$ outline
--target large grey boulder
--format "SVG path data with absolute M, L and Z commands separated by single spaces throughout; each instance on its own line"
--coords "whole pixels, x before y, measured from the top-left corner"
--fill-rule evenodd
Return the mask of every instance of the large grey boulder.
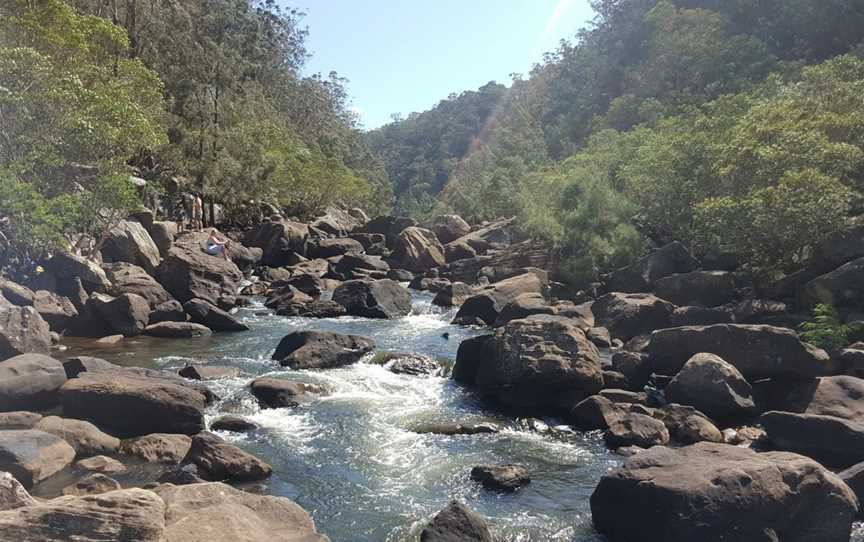
M 186 458 L 191 447 L 192 441 L 190 436 L 182 434 L 154 433 L 126 440 L 121 443 L 121 452 L 125 455 L 135 457 L 148 463 L 179 464 Z
M 626 459 L 622 467 L 603 476 L 591 497 L 591 509 L 595 528 L 614 542 L 690 542 L 698 540 L 781 540 L 785 542 L 848 542 L 858 503 L 854 494 L 841 480 L 814 461 L 795 454 L 776 452 L 760 454 L 748 449 L 716 443 L 700 443 L 677 449 L 656 447 Z
M 34 293 L 31 289 L 10 280 L 0 278 L 0 295 L 13 305 L 20 306 L 33 306 Z
M 320 258 L 324 259 L 336 256 L 340 256 L 350 252 L 360 253 L 364 251 L 364 247 L 359 241 L 348 238 L 329 238 L 319 240 L 310 247 L 309 252 L 309 256 L 313 258 Z
M 657 296 L 678 305 L 699 305 L 707 307 L 714 307 L 731 301 L 735 295 L 735 282 L 731 273 L 724 271 L 693 271 L 688 273 L 675 274 L 659 279 L 655 283 L 654 290 Z
M 655 372 L 666 375 L 675 375 L 693 355 L 700 353 L 716 354 L 739 370 L 750 383 L 763 378 L 807 379 L 832 373 L 833 369 L 829 356 L 826 352 L 800 340 L 793 330 L 763 325 L 720 324 L 710 326 L 693 326 L 663 329 L 654 332 L 651 337 L 649 351 Z
M 134 294 L 146 299 L 152 309 L 173 299 L 170 293 L 141 267 L 126 262 L 119 262 L 112 264 L 106 264 L 104 267 L 111 282 L 110 294 L 116 297 L 125 293 Z
M 60 437 L 72 446 L 78 457 L 86 457 L 98 455 L 114 454 L 120 449 L 120 439 L 103 432 L 91 423 L 81 420 L 63 418 L 56 416 L 48 416 L 43 418 L 35 424 L 34 428 Z
M 39 410 L 53 407 L 59 403 L 59 395 L 58 391 L 68 378 L 61 362 L 42 354 L 22 354 L 0 362 L 0 412 L 26 410 Z
M 651 294 L 632 294 L 616 292 L 604 295 L 595 301 L 591 308 L 596 320 L 596 325 L 604 327 L 608 329 L 612 337 L 627 341 L 636 336 L 650 333 L 654 330 L 669 327 L 670 318 L 676 306 L 669 302 Z
M 0 361 L 25 353 L 49 354 L 51 347 L 50 327 L 33 307 L 0 306 Z
M 413 272 L 423 272 L 436 267 L 440 267 L 446 264 L 444 249 L 434 232 L 423 228 L 415 227 L 409 227 L 400 232 L 396 241 L 392 258 L 399 263 L 401 267 Z
M 690 358 L 665 389 L 666 398 L 671 402 L 692 406 L 714 419 L 721 420 L 739 419 L 754 415 L 756 409 L 752 387 L 735 367 L 714 354 L 700 353 Z
M 384 318 L 391 319 L 408 315 L 412 310 L 411 293 L 398 282 L 388 279 L 374 281 L 358 280 L 350 280 L 337 287 L 333 293 L 333 300 L 344 307 L 348 315 L 359 316 L 370 318 Z
M 492 538 L 485 520 L 462 503 L 454 500 L 438 513 L 424 529 L 420 537 L 420 542 L 492 542 Z
M 194 434 L 204 429 L 203 411 L 207 400 L 203 394 L 190 387 L 185 386 L 167 379 L 150 377 L 117 371 L 93 372 L 88 371 L 66 382 L 60 390 L 60 394 L 64 415 L 74 418 L 89 420 L 101 428 L 119 436 L 135 436 L 161 432 L 168 433 Z
M 244 246 L 261 248 L 263 252 L 261 263 L 268 266 L 277 267 L 296 263 L 295 255 L 305 255 L 309 236 L 309 229 L 307 225 L 287 220 L 281 220 L 263 223 L 248 233 L 243 241 Z
M 646 448 L 657 445 L 664 445 L 669 442 L 670 436 L 667 427 L 663 422 L 645 414 L 635 413 L 626 413 L 611 421 L 604 435 L 604 440 L 607 446 L 614 449 L 629 446 L 635 446 Z
M 606 277 L 605 283 L 608 291 L 630 293 L 647 292 L 651 291 L 656 281 L 673 274 L 687 273 L 697 268 L 698 263 L 681 243 L 673 242 L 640 259 L 630 266 L 617 270 Z
M 115 227 L 110 229 L 104 243 L 101 248 L 102 256 L 106 262 L 128 262 L 143 268 L 148 272 L 152 272 L 160 263 L 160 253 L 158 248 L 143 225 L 137 221 L 122 220 Z
M 544 291 L 544 281 L 535 273 L 529 273 L 520 274 L 497 282 L 476 291 L 474 295 L 465 300 L 454 318 L 454 322 L 463 324 L 480 322 L 493 326 L 504 308 L 518 297 L 527 294 L 533 294 L 542 295 Z
M 583 399 L 600 391 L 603 385 L 599 354 L 598 350 L 586 337 L 583 331 L 570 319 L 551 316 L 536 316 L 525 319 L 512 321 L 498 330 L 491 339 L 481 345 L 485 353 L 470 360 L 474 365 L 474 383 L 481 394 L 504 405 L 537 411 L 567 411 Z M 457 357 L 454 375 L 462 375 L 468 371 L 460 365 L 464 362 Z
M 78 312 L 74 305 L 69 298 L 44 290 L 39 290 L 34 293 L 32 305 L 49 326 L 50 330 L 60 333 L 67 329 L 78 315 Z
M 164 542 L 328 542 L 328 537 L 317 533 L 312 519 L 306 511 L 287 498 L 255 494 L 239 490 L 218 482 L 183 485 L 162 484 L 154 490 L 166 505 Z
M 41 431 L 33 429 L 0 431 L 0 471 L 5 471 L 10 473 L 27 489 L 60 471 L 70 464 L 75 457 L 75 450 L 67 443 L 57 436 Z
M 203 325 L 191 322 L 180 322 L 166 321 L 149 325 L 145 328 L 144 333 L 150 336 L 165 338 L 188 338 L 203 337 L 211 335 L 212 331 L 207 327 Z
M 7 472 L 0 472 L 0 511 L 10 510 L 38 503 L 36 499 L 32 498 L 27 491 L 16 478 Z
M 327 272 L 330 278 L 346 281 L 362 279 L 382 279 L 386 278 L 390 270 L 389 264 L 383 260 L 379 256 L 350 252 L 341 256 L 330 259 Z
M 270 377 L 260 377 L 250 383 L 250 390 L 252 394 L 264 408 L 280 408 L 297 406 L 302 402 L 309 402 L 313 396 L 323 393 L 323 388 L 318 385 Z
M 218 306 L 220 299 L 234 299 L 243 276 L 236 264 L 223 258 L 207 254 L 195 239 L 181 236 L 156 270 L 155 276 L 161 285 L 179 301 L 184 303 L 192 299 L 199 298 Z
M 58 252 L 46 264 L 46 270 L 50 272 L 56 277 L 58 284 L 79 279 L 83 287 L 88 293 L 97 292 L 107 292 L 110 287 L 110 283 L 103 269 L 94 261 L 66 252 Z
M 204 300 L 198 299 L 194 299 L 186 302 L 183 307 L 185 311 L 193 322 L 203 325 L 212 330 L 217 331 L 245 331 L 249 329 L 247 325 L 239 321 L 229 313 Z
M 281 340 L 272 357 L 282 365 L 297 369 L 315 369 L 334 368 L 356 363 L 375 348 L 374 342 L 370 339 L 354 335 L 348 335 L 329 332 L 307 331 L 299 331 L 288 334 Z
M 192 437 L 192 445 L 185 461 L 194 463 L 206 478 L 213 481 L 251 482 L 265 479 L 271 475 L 272 469 L 269 465 L 247 452 L 211 433 L 202 432 Z
M 841 307 L 861 307 L 864 303 L 864 258 L 859 258 L 843 265 L 832 271 L 817 277 L 805 284 L 802 294 L 802 301 L 807 305 L 826 304 Z
M 472 228 L 460 215 L 450 214 L 448 215 L 438 215 L 433 217 L 429 222 L 428 226 L 436 235 L 440 242 L 445 244 L 456 240 L 470 233 Z
M 161 257 L 166 257 L 173 245 L 174 239 L 178 232 L 177 223 L 165 221 L 164 222 L 156 221 L 148 228 L 148 232 L 159 251 Z
M 106 542 L 110 541 L 137 542 L 164 542 L 166 506 L 162 499 L 151 491 L 136 488 L 113 491 L 96 495 L 76 496 L 64 496 L 30 505 L 0 512 L 0 540 L 27 542 Z
M 150 306 L 145 298 L 135 294 L 127 293 L 114 297 L 105 294 L 93 293 L 88 303 L 88 307 L 92 307 L 93 311 L 100 316 L 105 325 L 111 330 L 125 336 L 132 336 L 141 334 L 149 324 Z

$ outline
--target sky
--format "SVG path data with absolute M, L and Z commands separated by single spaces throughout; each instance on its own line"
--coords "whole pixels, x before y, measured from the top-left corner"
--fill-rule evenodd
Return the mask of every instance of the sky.
M 587 0 L 293 0 L 289 4 L 306 12 L 304 23 L 310 29 L 306 47 L 312 55 L 305 68 L 306 76 L 318 72 L 325 75 L 334 70 L 347 79 L 354 110 L 360 115 L 364 128 L 373 129 L 389 122 L 392 114 L 427 110 L 452 93 L 475 89 L 492 80 L 509 85 L 511 72 L 527 75 L 533 65 L 541 60 L 544 52 L 555 50 L 561 38 L 570 38 L 593 17 Z

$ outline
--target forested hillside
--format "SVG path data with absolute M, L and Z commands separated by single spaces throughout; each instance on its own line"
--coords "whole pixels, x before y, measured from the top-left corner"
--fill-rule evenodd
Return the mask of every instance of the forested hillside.
M 703 256 L 736 258 L 758 275 L 793 269 L 809 256 L 808 248 L 829 234 L 845 227 L 857 214 L 864 173 L 864 9 L 862 0 L 597 0 L 595 23 L 551 54 L 524 79 L 515 80 L 505 92 L 495 84 L 446 99 L 435 108 L 370 132 L 366 139 L 392 175 L 399 210 L 422 216 L 447 210 L 478 218 L 520 214 L 528 231 L 560 248 L 564 269 L 572 279 L 591 280 L 658 243 L 679 239 Z
M 209 200 L 222 203 L 229 214 L 243 213 L 251 200 L 279 206 L 298 216 L 314 214 L 333 202 L 361 205 L 373 211 L 390 208 L 390 190 L 382 164 L 370 154 L 348 105 L 344 81 L 338 75 L 303 77 L 300 71 L 307 57 L 302 12 L 280 10 L 276 3 L 245 0 L 131 0 L 124 2 L 93 0 L 3 0 L 0 4 L 0 198 L 0 234 L 21 254 L 36 253 L 82 233 L 98 234 L 137 205 L 141 197 L 128 181 L 130 174 L 148 181 L 146 190 L 163 194 L 199 191 Z

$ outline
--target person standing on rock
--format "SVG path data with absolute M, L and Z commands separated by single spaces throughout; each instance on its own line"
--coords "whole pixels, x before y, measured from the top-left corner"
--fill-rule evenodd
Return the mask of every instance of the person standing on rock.
M 194 231 L 201 231 L 203 227 L 203 202 L 200 194 L 196 193 L 193 197 L 191 210 L 192 220 L 191 226 Z

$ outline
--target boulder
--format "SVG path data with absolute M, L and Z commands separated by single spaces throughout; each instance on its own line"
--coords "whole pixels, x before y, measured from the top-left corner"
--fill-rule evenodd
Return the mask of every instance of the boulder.
M 152 272 L 160 263 L 160 253 L 158 248 L 143 225 L 137 221 L 123 220 L 109 230 L 106 238 L 101 248 L 103 259 L 107 262 L 127 262 L 144 268 L 148 272 Z
M 332 258 L 329 264 L 327 273 L 332 278 L 345 281 L 363 279 L 385 279 L 390 270 L 390 266 L 378 256 L 354 253 L 348 253 L 340 257 Z
M 206 481 L 200 476 L 198 467 L 194 464 L 186 464 L 173 467 L 164 472 L 156 481 L 160 484 L 165 484 L 182 485 L 206 483 Z
M 630 266 L 617 270 L 606 277 L 605 284 L 608 291 L 629 293 L 648 292 L 652 290 L 656 281 L 669 275 L 687 273 L 697 268 L 698 263 L 681 243 L 673 242 L 640 259 Z
M 112 331 L 127 336 L 134 336 L 142 333 L 149 323 L 150 307 L 146 299 L 135 294 L 126 293 L 115 297 L 105 294 L 93 293 L 87 306 L 92 306 L 93 310 Z
M 328 542 L 328 538 L 317 533 L 312 519 L 308 513 L 289 499 L 282 497 L 258 495 L 236 489 L 223 483 L 212 482 L 183 485 L 165 484 L 153 489 L 166 505 L 164 542 Z
M 430 434 L 454 436 L 455 435 L 467 435 L 490 434 L 499 433 L 501 430 L 498 425 L 491 423 L 468 423 L 464 424 L 449 422 L 443 423 L 430 423 L 422 424 L 413 428 L 412 432 L 419 434 Z
M 312 318 L 334 318 L 342 316 L 346 314 L 345 308 L 341 305 L 331 300 L 314 300 L 305 304 L 291 304 L 277 310 L 276 314 L 282 316 L 296 316 Z
M 805 284 L 802 293 L 802 300 L 806 305 L 829 304 L 838 307 L 861 307 L 864 303 L 864 280 L 864 256 L 845 264 L 830 272 L 815 278 Z
M 420 536 L 420 542 L 493 542 L 487 524 L 483 518 L 460 502 L 454 500 L 438 513 L 424 529 Z
M 264 479 L 270 476 L 273 468 L 256 457 L 225 441 L 212 433 L 203 432 L 192 437 L 192 445 L 185 461 L 194 463 L 201 470 L 204 477 L 214 481 L 251 482 Z
M 502 308 L 494 322 L 494 327 L 500 327 L 512 320 L 521 319 L 538 314 L 546 314 L 550 315 L 555 314 L 554 308 L 550 306 L 545 298 L 539 293 L 525 293 L 517 296 Z
M 64 415 L 74 418 L 90 420 L 103 429 L 120 436 L 135 436 L 161 432 L 172 433 L 194 434 L 204 429 L 203 410 L 207 401 L 205 395 L 192 388 L 167 379 L 162 379 L 115 371 L 88 372 L 66 382 L 60 391 Z
M 95 292 L 107 292 L 111 285 L 103 269 L 94 261 L 66 252 L 57 252 L 45 265 L 47 271 L 51 272 L 56 277 L 58 284 L 79 279 L 83 287 L 88 293 Z
M 446 264 L 444 249 L 437 237 L 432 231 L 417 227 L 408 227 L 398 234 L 394 249 L 393 258 L 404 268 L 416 272 L 422 272 L 431 268 L 440 267 Z
M 575 405 L 568 415 L 567 421 L 576 428 L 582 431 L 607 430 L 611 424 L 617 421 L 626 413 L 625 409 L 615 404 L 610 400 L 600 395 L 592 395 Z
M 152 308 L 149 317 L 149 324 L 151 325 L 163 322 L 186 322 L 188 317 L 184 310 L 182 305 L 177 301 L 172 299 L 172 300 L 159 304 Z
M 765 378 L 807 379 L 831 373 L 833 368 L 827 353 L 807 343 L 801 342 L 793 330 L 763 325 L 720 324 L 709 326 L 691 326 L 657 330 L 652 334 L 649 351 L 655 372 L 665 375 L 675 375 L 691 357 L 699 353 L 715 354 L 734 366 L 750 382 Z
M 34 293 L 30 288 L 5 279 L 0 278 L 0 295 L 13 305 L 18 306 L 33 306 Z
M 386 246 L 391 249 L 395 246 L 398 235 L 406 228 L 417 226 L 417 221 L 412 218 L 406 217 L 380 216 L 372 219 L 364 226 L 363 230 L 365 233 L 385 235 L 386 241 Z
M 478 368 L 485 358 L 493 354 L 491 349 L 493 345 L 494 335 L 482 335 L 475 337 L 463 340 L 458 347 L 456 359 L 451 375 L 454 380 L 462 385 L 471 386 L 475 386 Z
M 96 455 L 113 454 L 118 452 L 120 445 L 120 440 L 101 431 L 91 423 L 81 420 L 63 418 L 56 416 L 47 416 L 35 424 L 34 428 L 57 436 L 66 441 L 75 451 L 78 457 L 86 457 Z
M 281 340 L 274 353 L 272 359 L 279 361 L 281 365 L 290 367 L 294 369 L 312 369 L 333 368 L 356 363 L 376 347 L 372 340 L 354 335 L 347 335 L 329 332 L 305 331 L 299 331 L 288 334 Z
M 488 353 L 473 360 L 476 364 L 475 383 L 480 393 L 507 406 L 538 410 L 568 410 L 584 398 L 599 392 L 603 384 L 598 349 L 587 340 L 583 331 L 569 319 L 543 315 L 510 322 L 499 330 L 483 349 Z M 454 369 L 454 374 L 464 372 L 462 368 Z M 457 354 L 457 367 L 461 361 Z
M 10 473 L 27 489 L 58 472 L 70 464 L 76 455 L 74 449 L 62 439 L 54 435 L 34 429 L 0 431 L 0 471 L 5 471 Z
M 69 495 L 27 506 L 0 512 L 0 540 L 27 542 L 103 542 L 110 541 L 163 542 L 166 507 L 161 498 L 151 491 L 136 488 L 82 496 Z
M 112 478 L 100 473 L 93 473 L 64 488 L 61 494 L 75 496 L 94 495 L 122 489 L 120 484 Z
M 222 298 L 233 298 L 237 293 L 239 284 L 243 276 L 236 264 L 223 258 L 209 255 L 203 251 L 199 243 L 184 241 L 182 235 L 156 270 L 155 277 L 162 286 L 178 300 L 183 303 L 196 298 L 218 305 Z
M 245 331 L 250 329 L 246 324 L 240 322 L 227 312 L 202 299 L 194 299 L 184 303 L 183 308 L 193 322 L 201 324 L 215 331 Z
M 53 358 L 40 354 L 22 354 L 0 362 L 0 411 L 33 410 L 47 409 L 57 405 L 59 401 L 59 389 L 67 380 L 66 373 L 62 364 Z
M 444 247 L 445 260 L 449 263 L 476 258 L 477 256 L 477 250 L 467 242 L 463 241 L 455 241 L 446 244 Z
M 343 306 L 349 315 L 371 318 L 386 318 L 390 319 L 408 315 L 412 309 L 412 302 L 410 292 L 397 282 L 388 279 L 374 281 L 352 280 L 343 283 L 333 292 L 333 300 Z
M 124 464 L 117 460 L 103 455 L 99 455 L 77 461 L 74 465 L 76 469 L 91 472 L 106 474 L 120 474 L 124 473 L 128 470 Z
M 268 377 L 261 377 L 254 380 L 250 385 L 251 392 L 264 408 L 278 408 L 298 406 L 302 402 L 310 402 L 313 396 L 323 393 L 323 388 L 319 385 Z
M 739 371 L 733 366 L 715 354 L 701 353 L 691 357 L 664 390 L 668 401 L 692 406 L 716 420 L 732 420 L 744 418 L 754 415 L 756 410 L 752 388 Z
M 348 238 L 336 238 L 334 239 L 322 239 L 313 245 L 309 250 L 310 257 L 317 258 L 321 258 L 325 259 L 330 257 L 343 255 L 349 252 L 359 253 L 364 251 L 364 247 L 359 241 Z
M 49 354 L 51 347 L 50 327 L 33 307 L 0 306 L 0 361 L 26 353 Z
M 441 366 L 439 362 L 434 359 L 420 354 L 397 352 L 387 352 L 375 357 L 374 361 L 382 365 L 389 371 L 396 374 L 401 374 L 414 376 L 438 374 L 441 370 Z
M 672 304 L 651 294 L 610 293 L 599 298 L 592 304 L 592 311 L 595 317 L 597 325 L 607 328 L 613 338 L 618 338 L 625 342 L 636 336 L 648 333 L 669 326 L 670 317 L 676 307 Z
M 653 368 L 648 356 L 639 353 L 622 350 L 614 353 L 611 358 L 612 368 L 616 371 L 622 373 L 627 379 L 629 389 L 635 391 L 642 390 L 649 381 Z
M 192 438 L 184 434 L 173 434 L 153 433 L 121 442 L 121 452 L 126 455 L 135 457 L 149 463 L 178 464 L 187 456 L 192 444 Z
M 733 323 L 733 317 L 730 312 L 721 309 L 692 306 L 683 306 L 675 309 L 672 313 L 669 322 L 672 327 L 688 326 L 694 326 Z
M 445 244 L 449 243 L 469 234 L 471 230 L 470 226 L 463 218 L 458 215 L 451 214 L 449 215 L 437 215 L 432 218 L 428 226 L 436 235 L 440 242 Z
M 862 511 L 859 504 L 864 501 L 864 462 L 852 466 L 836 474 L 855 494 L 859 502 L 858 520 L 862 518 Z
M 676 427 L 675 431 L 671 433 L 672 439 L 680 444 L 685 445 L 694 444 L 700 442 L 714 442 L 719 443 L 724 442 L 723 434 L 711 421 L 704 417 L 699 415 L 693 415 L 685 417 Z
M 518 297 L 527 294 L 543 294 L 543 281 L 534 273 L 524 273 L 495 283 L 480 290 L 473 296 L 465 300 L 454 318 L 454 323 L 462 323 L 478 319 L 489 325 L 494 325 L 504 307 Z
M 677 305 L 698 305 L 708 307 L 718 306 L 731 301 L 735 295 L 735 282 L 732 274 L 726 271 L 694 271 L 687 273 L 675 274 L 656 280 L 654 290 L 657 296 Z
M 646 415 L 637 413 L 625 413 L 610 423 L 608 428 L 604 434 L 604 441 L 608 447 L 614 449 L 629 446 L 635 446 L 646 448 L 657 445 L 666 445 L 670 439 L 668 430 L 663 422 Z
M 22 411 L 12 411 L 10 412 L 0 412 L 0 430 L 13 429 L 31 429 L 42 419 L 42 415 L 34 412 Z
M 309 229 L 307 225 L 287 220 L 281 220 L 264 222 L 247 234 L 243 241 L 244 246 L 261 248 L 263 252 L 261 263 L 268 266 L 277 267 L 296 263 L 294 254 L 305 254 L 309 236 Z
M 601 327 L 593 327 L 586 330 L 586 337 L 599 348 L 603 348 L 608 349 L 612 347 L 612 340 L 608 329 Z
M 225 378 L 235 377 L 240 374 L 240 369 L 236 367 L 201 365 L 189 365 L 179 370 L 178 374 L 183 377 L 193 380 L 213 380 Z
M 623 466 L 603 476 L 591 497 L 591 510 L 595 527 L 612 541 L 645 542 L 689 542 L 697 540 L 779 540 L 786 542 L 837 542 L 849 540 L 852 523 L 857 509 L 857 502 L 851 490 L 834 475 L 812 460 L 793 454 L 776 452 L 760 454 L 748 449 L 716 443 L 700 443 L 678 449 L 656 447 L 626 459 Z M 622 510 L 627 510 L 628 521 L 622 521 Z
M 482 484 L 485 488 L 496 491 L 507 492 L 513 492 L 529 484 L 531 480 L 527 470 L 524 466 L 518 465 L 483 465 L 473 467 L 470 474 L 472 479 Z
M 213 431 L 225 431 L 243 433 L 253 431 L 259 427 L 254 423 L 242 417 L 226 415 L 227 416 L 221 416 L 212 422 L 210 428 Z
M 0 472 L 0 511 L 10 510 L 30 505 L 37 504 L 37 500 L 31 497 L 27 491 L 16 478 L 7 472 Z
M 324 282 L 319 275 L 308 273 L 299 273 L 282 282 L 272 285 L 277 288 L 284 286 L 290 286 L 303 293 L 314 298 L 319 297 L 325 289 Z
M 141 267 L 128 263 L 121 262 L 113 264 L 106 264 L 104 267 L 111 282 L 109 294 L 113 296 L 119 296 L 126 293 L 138 295 L 146 300 L 151 308 L 173 301 L 169 292 Z
M 460 306 L 469 298 L 474 295 L 474 289 L 470 286 L 461 282 L 448 283 L 449 284 L 437 292 L 432 302 L 435 306 L 447 307 Z
M 43 290 L 39 290 L 34 293 L 32 305 L 49 326 L 52 331 L 59 332 L 66 330 L 78 315 L 78 311 L 70 300 L 63 296 Z
M 145 328 L 144 333 L 150 336 L 165 338 L 190 338 L 208 336 L 213 332 L 207 327 L 200 324 L 189 322 L 183 322 L 165 321 L 149 325 Z
M 152 240 L 157 247 L 161 257 L 166 257 L 173 245 L 174 239 L 178 232 L 177 225 L 175 222 L 161 221 L 155 221 L 148 230 Z

